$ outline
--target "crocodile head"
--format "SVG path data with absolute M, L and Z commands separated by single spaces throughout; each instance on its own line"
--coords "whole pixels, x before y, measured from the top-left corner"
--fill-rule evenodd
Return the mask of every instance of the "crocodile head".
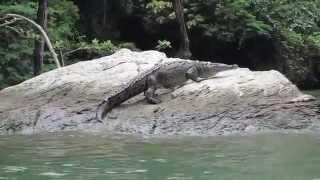
M 214 74 L 218 73 L 219 72 L 228 70 L 235 69 L 239 68 L 239 66 L 235 64 L 231 65 L 224 64 L 220 63 L 208 63 L 207 65 L 211 75 Z
M 198 72 L 201 77 L 209 77 L 213 76 L 219 72 L 228 70 L 235 69 L 239 68 L 239 66 L 234 64 L 233 65 L 229 65 L 220 63 L 202 62 L 201 61 L 198 67 Z

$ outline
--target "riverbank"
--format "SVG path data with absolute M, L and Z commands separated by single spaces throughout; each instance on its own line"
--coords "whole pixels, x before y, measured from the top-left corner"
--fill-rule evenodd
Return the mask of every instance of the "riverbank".
M 319 109 L 312 97 L 304 94 L 284 76 L 276 71 L 251 71 L 245 68 L 241 68 L 220 72 L 213 78 L 199 83 L 191 82 L 173 91 L 159 91 L 159 97 L 163 102 L 156 105 L 149 105 L 144 99 L 143 95 L 139 95 L 113 109 L 101 123 L 95 120 L 95 114 L 97 106 L 103 99 L 120 91 L 129 82 L 151 68 L 157 63 L 161 63 L 179 60 L 172 58 L 167 58 L 165 54 L 155 51 L 135 52 L 124 49 L 110 56 L 94 60 L 79 63 L 46 73 L 18 85 L 0 91 L 0 134 L 30 134 L 67 131 L 95 131 L 150 136 L 191 135 L 202 136 L 226 135 L 236 133 L 255 133 L 268 131 L 291 130 L 297 131 L 309 129 L 315 131 L 319 131 Z

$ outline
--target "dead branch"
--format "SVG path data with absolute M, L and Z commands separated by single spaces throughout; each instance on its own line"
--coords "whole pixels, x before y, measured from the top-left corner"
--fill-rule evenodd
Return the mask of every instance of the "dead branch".
M 48 48 L 51 53 L 56 64 L 59 69 L 61 66 L 57 55 L 47 34 L 39 24 L 38 24 L 34 21 L 28 18 L 21 15 L 15 14 L 6 14 L 5 17 L 9 17 L 14 19 L 15 20 L 7 21 L 11 23 L 11 24 L 17 21 L 17 20 L 21 20 L 21 19 L 25 20 L 35 26 L 40 32 L 45 41 Z
M 7 20 L 7 18 L 1 18 L 1 20 L 5 20 L 6 21 L 2 24 L 0 24 L 0 28 L 6 26 L 10 25 L 22 19 L 18 18 L 12 18 L 11 20 Z
M 86 50 L 95 49 L 93 48 L 85 47 L 81 47 L 76 49 L 75 49 L 67 52 L 63 54 L 64 57 L 69 56 L 69 55 L 74 53 L 78 51 Z
M 6 28 L 18 34 L 24 33 L 22 31 L 11 26 L 7 25 Z

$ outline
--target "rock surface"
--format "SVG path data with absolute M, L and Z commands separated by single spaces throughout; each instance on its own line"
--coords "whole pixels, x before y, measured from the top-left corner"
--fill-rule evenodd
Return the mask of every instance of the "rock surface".
M 15 133 L 29 134 L 36 133 L 74 130 L 97 131 L 133 134 L 152 135 L 219 135 L 233 133 L 251 133 L 272 130 L 300 130 L 304 129 L 319 130 L 319 124 L 320 116 L 319 107 L 312 96 L 302 94 L 290 81 L 277 71 L 262 71 L 256 72 L 243 68 L 218 73 L 214 78 L 197 83 L 189 82 L 184 86 L 173 91 L 165 90 L 158 91 L 163 102 L 157 105 L 149 105 L 144 99 L 143 95 L 139 95 L 129 100 L 109 113 L 103 123 L 97 122 L 94 117 L 96 108 L 102 99 L 120 89 L 133 78 L 152 67 L 156 62 L 176 60 L 156 51 L 134 52 L 124 49 L 110 56 L 94 60 L 79 63 L 51 71 L 12 87 L 0 91 L 0 134 Z

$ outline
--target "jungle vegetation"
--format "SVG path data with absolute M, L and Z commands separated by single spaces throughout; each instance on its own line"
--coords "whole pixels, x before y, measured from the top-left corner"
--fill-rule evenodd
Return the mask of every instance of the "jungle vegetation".
M 111 54 L 120 48 L 127 48 L 135 50 L 159 50 L 165 52 L 168 56 L 189 57 L 195 59 L 237 64 L 255 70 L 264 70 L 275 69 L 280 71 L 296 84 L 302 87 L 320 87 L 320 1 L 316 0 L 90 0 L 0 0 L 0 89 L 16 84 L 42 73 L 57 68 L 47 48 L 39 34 L 32 25 L 20 20 L 12 24 L 5 25 L 4 15 L 8 13 L 20 14 L 36 21 L 46 30 L 60 59 L 66 65 Z M 188 55 L 179 52 L 187 47 L 191 51 Z M 176 2 L 181 3 L 180 16 L 178 10 Z M 188 40 L 182 35 L 184 26 Z M 189 42 L 188 46 L 183 45 L 183 42 Z M 185 23 L 183 28 L 181 22 Z

